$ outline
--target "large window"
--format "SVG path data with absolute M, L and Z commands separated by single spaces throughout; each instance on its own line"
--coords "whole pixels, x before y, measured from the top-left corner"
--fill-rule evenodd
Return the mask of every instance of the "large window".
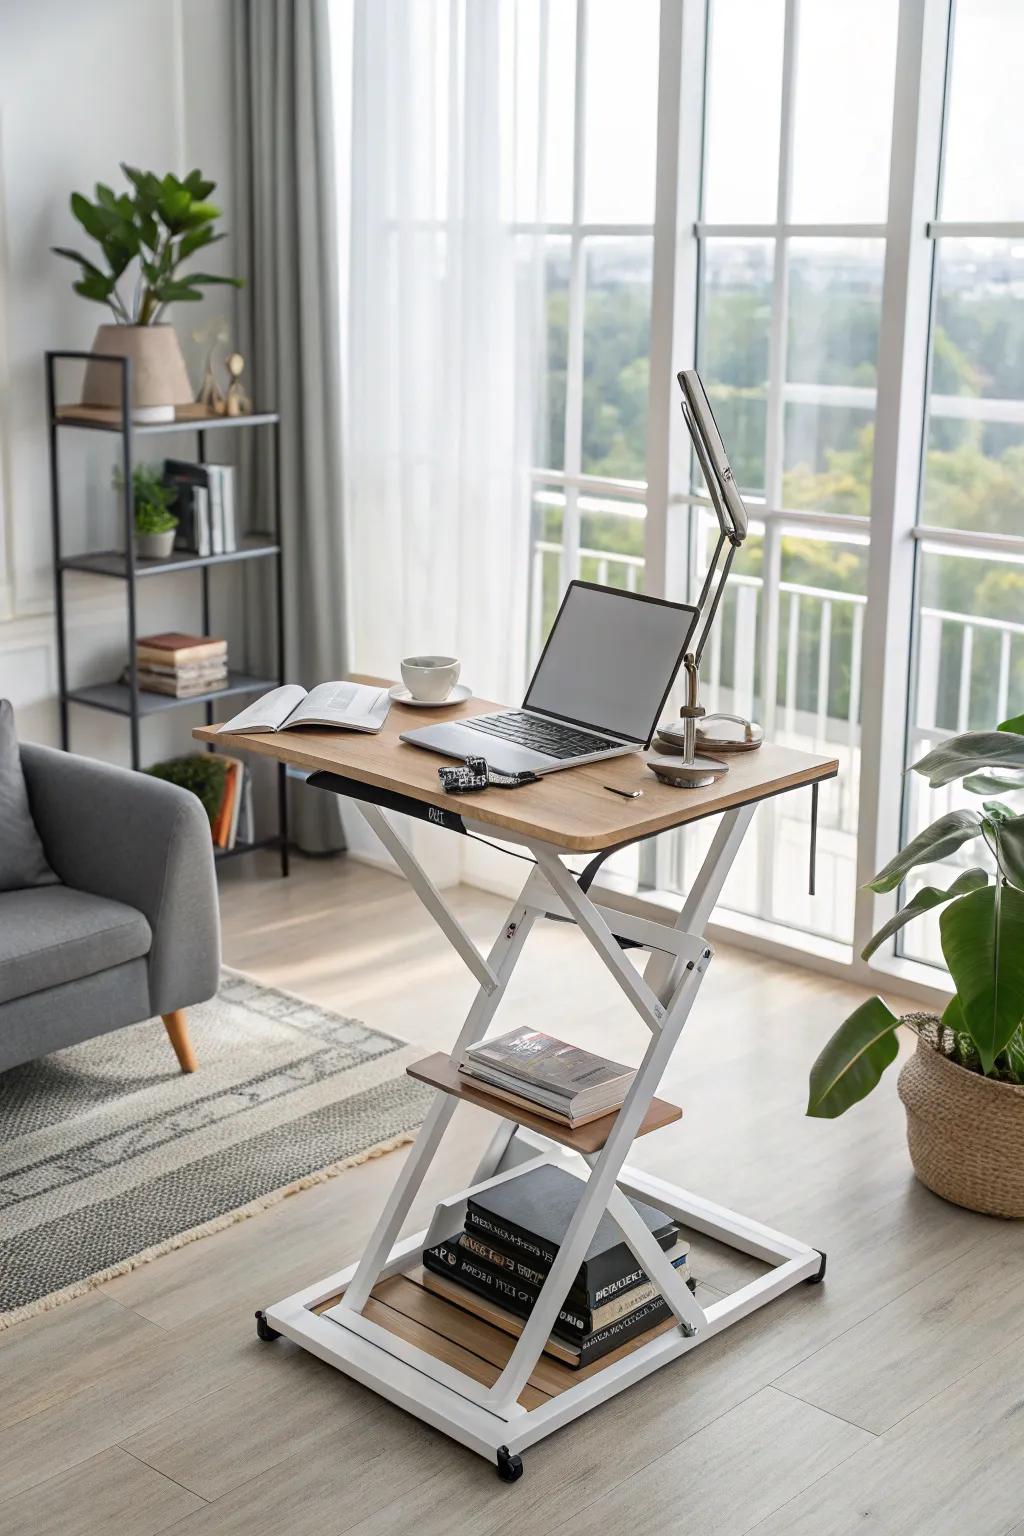
M 674 403 L 673 368 L 697 358 L 753 520 L 702 672 L 706 705 L 756 715 L 774 740 L 837 755 L 841 774 L 820 795 L 817 897 L 806 891 L 809 795 L 764 805 L 721 903 L 738 924 L 851 958 L 874 914 L 857 893 L 868 849 L 914 831 L 946 804 L 910 777 L 896 824 L 881 825 L 880 795 L 861 806 L 860 784 L 901 770 L 940 736 L 1024 709 L 1024 229 L 1024 196 L 1016 169 L 1024 143 L 1024 108 L 1009 61 L 1024 51 L 1024 6 L 999 0 L 716 0 L 630 4 L 628 27 L 614 0 L 562 0 L 562 47 L 572 52 L 571 173 L 559 216 L 548 219 L 546 403 L 535 463 L 531 652 L 535 656 L 565 581 L 578 574 L 679 597 L 696 591 L 717 530 Z M 865 690 L 865 642 L 875 618 L 867 603 L 875 559 L 892 546 L 914 548 L 882 601 L 908 607 L 903 706 L 869 731 L 871 760 L 861 764 L 862 700 L 870 713 L 876 690 Z M 919 400 L 883 392 L 878 367 L 918 314 L 928 354 Z M 640 885 L 685 891 L 702 852 L 699 839 L 664 837 L 638 861 Z M 876 409 L 880 398 L 901 403 L 900 448 L 920 455 L 919 476 L 875 480 Z M 886 259 L 893 242 L 928 244 L 913 280 Z M 908 929 L 908 958 L 938 962 L 934 932 Z M 890 170 L 911 155 L 914 171 L 890 199 Z M 917 111 L 923 124 L 916 152 L 903 141 Z M 665 156 L 679 153 L 677 185 L 663 171 Z M 659 348 L 660 327 L 671 326 L 672 346 Z

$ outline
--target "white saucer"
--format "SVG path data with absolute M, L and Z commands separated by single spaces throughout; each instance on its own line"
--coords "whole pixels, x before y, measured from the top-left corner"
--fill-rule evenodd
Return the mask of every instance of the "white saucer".
M 394 701 L 413 708 L 436 708 L 449 707 L 464 702 L 472 696 L 472 690 L 465 684 L 456 684 L 445 699 L 429 701 L 414 698 L 406 686 L 400 683 L 392 686 L 389 691 L 389 697 Z

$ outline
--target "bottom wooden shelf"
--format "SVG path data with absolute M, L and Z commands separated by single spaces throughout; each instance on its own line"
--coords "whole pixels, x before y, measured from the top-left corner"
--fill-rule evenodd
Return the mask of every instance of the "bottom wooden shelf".
M 364 1315 L 391 1333 L 488 1387 L 498 1379 L 518 1339 L 426 1289 L 422 1266 L 417 1265 L 406 1272 L 378 1282 L 364 1310 Z M 518 1400 L 528 1410 L 561 1393 L 642 1347 L 677 1324 L 670 1318 L 588 1366 L 575 1370 L 546 1355 L 542 1355 Z M 341 1297 L 335 1296 L 319 1304 L 315 1310 L 320 1314 L 335 1305 Z

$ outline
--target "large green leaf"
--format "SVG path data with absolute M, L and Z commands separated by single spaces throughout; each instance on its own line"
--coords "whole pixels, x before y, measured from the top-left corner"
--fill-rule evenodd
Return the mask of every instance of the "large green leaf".
M 1000 723 L 997 729 L 1001 732 L 1024 735 L 1024 715 L 1020 715 L 1006 720 Z
M 1007 880 L 1019 890 L 1024 891 L 1024 816 L 1014 816 L 1007 811 L 1004 816 L 993 818 L 993 825 L 986 838 L 995 855 L 1000 869 Z
M 864 1097 L 876 1086 L 882 1074 L 899 1053 L 896 1032 L 899 1020 L 879 997 L 874 997 L 857 1008 L 835 1033 L 819 1055 L 811 1070 L 807 1114 L 819 1118 L 835 1118 Z
M 919 834 L 884 867 L 870 884 L 870 888 L 881 895 L 893 890 L 902 882 L 909 870 L 920 864 L 939 861 L 947 857 L 966 842 L 980 835 L 983 827 L 983 816 L 975 810 L 957 810 L 945 814 Z
M 224 239 L 226 235 L 215 233 L 211 225 L 205 224 L 187 232 L 183 235 L 177 248 L 177 260 L 184 260 L 197 250 L 206 246 Z
M 234 277 L 200 272 L 189 272 L 184 276 L 184 281 L 191 285 L 201 284 L 210 285 L 231 285 L 239 288 L 243 286 L 243 279 Z
M 61 247 L 51 247 L 52 252 L 70 260 L 77 262 L 83 269 L 84 273 L 102 278 L 109 276 L 86 257 L 73 249 Z
M 879 929 L 862 951 L 862 958 L 868 959 L 882 943 L 916 917 L 959 896 L 981 888 L 988 884 L 989 876 L 983 868 L 973 867 L 960 874 L 948 889 L 944 890 L 933 886 L 926 886 L 921 889 Z
M 913 765 L 913 770 L 927 777 L 931 787 L 940 787 L 966 775 L 987 768 L 1024 768 L 1024 738 L 1013 733 L 1001 731 L 962 733 L 949 738 Z
M 983 795 L 1005 791 L 1024 790 L 1024 772 L 1016 774 L 983 772 L 965 777 L 963 781 L 963 788 L 974 794 Z
M 1013 1035 L 1024 1014 L 1024 894 L 1010 886 L 997 885 L 968 894 L 946 907 L 940 918 L 940 935 L 943 954 L 959 997 L 965 1026 L 975 1043 L 985 1072 L 991 1072 L 995 1058 Z

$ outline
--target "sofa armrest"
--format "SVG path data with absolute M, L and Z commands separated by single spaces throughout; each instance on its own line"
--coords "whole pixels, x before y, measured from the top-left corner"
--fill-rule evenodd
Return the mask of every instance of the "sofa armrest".
M 20 750 L 32 813 L 50 864 L 64 884 L 134 906 L 146 916 L 154 936 L 148 961 L 150 1004 L 154 1014 L 165 1014 L 214 996 L 219 981 L 220 935 L 213 851 L 208 818 L 199 800 L 186 790 L 153 777 L 45 747 L 23 744 Z

